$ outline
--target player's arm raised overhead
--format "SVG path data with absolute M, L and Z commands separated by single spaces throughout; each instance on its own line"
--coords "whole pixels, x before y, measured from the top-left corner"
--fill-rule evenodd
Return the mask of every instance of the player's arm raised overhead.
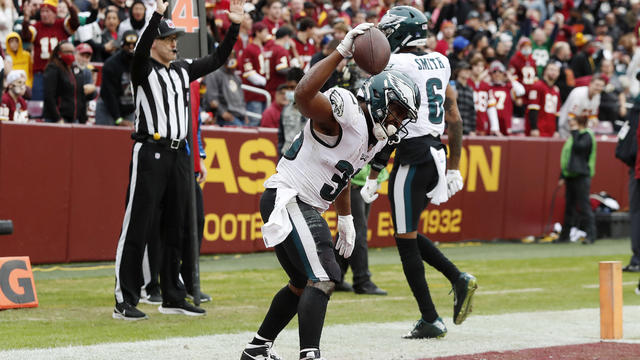
M 320 92 L 321 88 L 333 72 L 343 57 L 339 52 L 335 51 L 328 56 L 316 64 L 305 74 L 296 87 L 294 94 L 295 98 L 295 103 L 302 115 L 312 120 L 314 129 L 319 130 L 324 133 L 333 134 L 338 133 L 338 122 L 333 118 L 332 108 L 329 99 Z
M 297 86 L 294 93 L 295 98 L 295 102 L 302 115 L 312 120 L 314 129 L 328 135 L 337 135 L 339 126 L 333 115 L 330 101 L 320 91 L 321 88 L 335 70 L 342 59 L 352 55 L 351 51 L 355 37 L 362 34 L 366 30 L 374 25 L 370 23 L 364 23 L 359 25 L 348 33 L 335 51 L 309 69 Z

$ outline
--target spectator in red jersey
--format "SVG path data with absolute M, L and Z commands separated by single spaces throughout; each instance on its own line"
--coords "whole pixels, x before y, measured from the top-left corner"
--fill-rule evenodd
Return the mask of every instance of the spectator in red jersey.
M 557 128 L 557 117 L 560 107 L 560 95 L 559 90 L 555 83 L 560 74 L 560 66 L 555 62 L 548 63 L 543 72 L 543 79 L 536 82 L 529 91 L 527 111 L 525 117 L 525 131 L 527 135 L 538 137 L 560 137 Z
M 451 52 L 455 33 L 455 25 L 450 21 L 443 21 L 441 28 L 442 35 L 442 39 L 438 40 L 435 51 L 439 52 L 447 57 Z
M 298 20 L 297 25 L 297 33 L 293 40 L 294 42 L 300 64 L 297 64 L 299 68 L 306 69 L 312 57 L 316 52 L 315 42 L 312 38 L 315 26 L 314 20 L 309 17 L 305 17 Z
M 485 80 L 488 74 L 485 68 L 485 61 L 481 54 L 477 54 L 470 60 L 471 68 L 471 77 L 468 81 L 468 85 L 474 90 L 474 103 L 476 111 L 476 134 L 481 136 L 490 134 L 499 135 L 499 126 L 495 104 L 495 99 L 490 96 L 490 86 Z
M 242 64 L 242 75 L 243 83 L 257 88 L 264 89 L 267 82 L 269 68 L 265 56 L 264 45 L 271 36 L 267 27 L 262 22 L 253 24 L 253 36 L 250 42 L 245 49 L 241 60 Z M 251 91 L 245 91 L 244 94 L 247 104 L 247 111 L 257 115 L 262 114 L 266 107 L 266 97 Z
M 516 52 L 511 59 L 509 63 L 509 72 L 516 75 L 518 81 L 524 86 L 526 90 L 535 83 L 537 79 L 536 74 L 536 63 L 532 56 L 532 44 L 530 39 L 526 37 L 522 37 L 518 42 Z
M 267 81 L 265 89 L 270 92 L 273 98 L 278 86 L 286 81 L 286 75 L 290 67 L 290 61 L 291 59 L 289 51 L 291 44 L 291 39 L 293 32 L 291 28 L 287 26 L 282 26 L 276 33 L 276 40 L 265 47 L 265 56 L 268 62 L 269 66 Z
M 208 0 L 205 5 L 206 11 L 207 20 L 210 26 L 215 26 L 216 30 L 221 39 L 223 38 L 231 24 L 226 14 L 229 9 L 229 0 L 214 0 L 210 2 Z
M 22 70 L 12 70 L 7 77 L 6 84 L 7 88 L 2 97 L 2 106 L 8 108 L 8 121 L 24 122 L 28 121 L 27 106 L 26 102 L 23 97 L 26 90 L 25 79 L 26 81 L 26 73 Z
M 278 0 L 268 0 L 267 5 L 263 7 L 263 9 L 265 16 L 261 22 L 268 28 L 270 33 L 274 36 L 277 30 L 285 24 L 282 18 L 282 3 Z
M 57 0 L 45 0 L 40 9 L 40 20 L 28 26 L 22 26 L 21 36 L 24 41 L 33 43 L 33 70 L 34 76 L 32 92 L 32 100 L 44 100 L 43 76 L 43 72 L 47 63 L 51 57 L 53 50 L 59 42 L 67 38 L 74 33 L 79 26 L 76 6 L 69 4 L 69 0 L 63 0 L 69 8 L 69 17 L 62 19 L 56 17 Z M 29 24 L 29 14 L 25 12 L 25 17 L 23 23 Z
M 274 100 L 271 105 L 267 108 L 263 114 L 260 124 L 261 127 L 276 128 L 280 128 L 280 119 L 283 108 L 288 104 L 286 93 L 289 88 L 286 83 L 281 83 L 278 87 L 276 91 Z
M 253 22 L 252 18 L 250 14 L 251 7 L 256 8 L 250 3 L 244 3 L 244 17 L 240 27 L 237 41 L 233 49 L 240 62 L 244 55 L 244 50 L 250 42 L 251 37 L 252 33 Z M 240 65 L 240 69 L 242 70 L 242 65 Z
M 525 94 L 525 89 L 515 78 L 509 79 L 504 65 L 500 62 L 496 60 L 490 64 L 490 74 L 491 78 L 490 89 L 491 95 L 496 101 L 496 107 L 499 125 L 501 134 L 506 135 L 511 135 L 511 120 L 513 116 L 513 106 L 514 100 Z

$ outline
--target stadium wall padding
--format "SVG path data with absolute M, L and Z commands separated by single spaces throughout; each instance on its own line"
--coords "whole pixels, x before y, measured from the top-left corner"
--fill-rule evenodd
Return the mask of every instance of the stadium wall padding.
M 132 147 L 129 129 L 97 126 L 4 123 L 0 124 L 0 219 L 13 219 L 14 234 L 1 237 L 0 256 L 30 256 L 32 263 L 45 263 L 113 260 L 122 224 Z M 460 169 L 465 180 L 465 189 L 443 206 L 429 206 L 422 214 L 418 230 L 434 240 L 445 242 L 518 238 L 530 235 L 540 236 L 548 230 L 550 214 L 553 222 L 562 220 L 564 205 L 564 188 L 556 190 L 560 171 L 559 163 L 562 140 L 552 139 L 479 137 L 465 139 Z M 259 202 L 264 180 L 275 171 L 277 160 L 277 135 L 274 129 L 239 129 L 204 127 L 203 136 L 206 146 L 208 176 L 203 188 L 205 211 L 205 228 L 202 253 L 239 253 L 265 250 L 260 230 Z M 628 207 L 627 191 L 628 168 L 614 158 L 615 140 L 598 141 L 597 168 L 591 192 L 606 191 L 619 201 L 624 209 Z M 369 220 L 370 247 L 393 246 L 393 230 L 385 182 L 380 190 L 382 195 L 373 204 Z M 337 218 L 331 208 L 323 215 L 334 230 Z M 550 209 L 554 190 L 556 194 L 555 207 Z

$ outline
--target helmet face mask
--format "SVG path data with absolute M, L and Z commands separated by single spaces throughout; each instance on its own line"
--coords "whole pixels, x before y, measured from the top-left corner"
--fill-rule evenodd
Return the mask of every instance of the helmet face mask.
M 420 95 L 418 87 L 413 81 L 403 74 L 394 70 L 386 70 L 372 77 L 366 81 L 358 92 L 358 97 L 366 103 L 366 107 L 373 122 L 374 126 L 373 133 L 379 141 L 386 140 L 390 142 L 398 142 L 408 134 L 405 128 L 409 122 L 416 122 L 418 110 L 420 103 Z M 388 124 L 387 120 L 389 116 L 396 116 L 389 110 L 391 103 L 396 104 L 405 110 L 407 119 L 402 119 L 401 124 L 398 129 L 394 124 Z
M 404 47 L 413 46 L 419 46 L 426 45 L 426 39 L 428 35 L 428 19 L 418 10 L 409 6 L 396 6 L 388 11 L 381 19 L 378 25 L 378 29 L 382 31 L 388 39 L 392 53 L 395 53 Z

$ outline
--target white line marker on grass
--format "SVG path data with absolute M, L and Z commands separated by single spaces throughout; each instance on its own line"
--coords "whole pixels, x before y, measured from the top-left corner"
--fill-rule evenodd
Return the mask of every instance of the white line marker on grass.
M 591 289 L 595 289 L 599 288 L 599 284 L 590 284 L 588 285 L 582 285 L 583 288 Z M 635 281 L 630 281 L 632 282 L 622 282 L 623 287 L 624 286 L 631 285 L 635 285 L 639 282 Z
M 545 290 L 542 288 L 525 288 L 523 289 L 502 290 L 490 291 L 479 291 L 475 292 L 478 294 L 487 295 L 499 295 L 513 293 L 521 293 L 536 292 L 540 292 Z

